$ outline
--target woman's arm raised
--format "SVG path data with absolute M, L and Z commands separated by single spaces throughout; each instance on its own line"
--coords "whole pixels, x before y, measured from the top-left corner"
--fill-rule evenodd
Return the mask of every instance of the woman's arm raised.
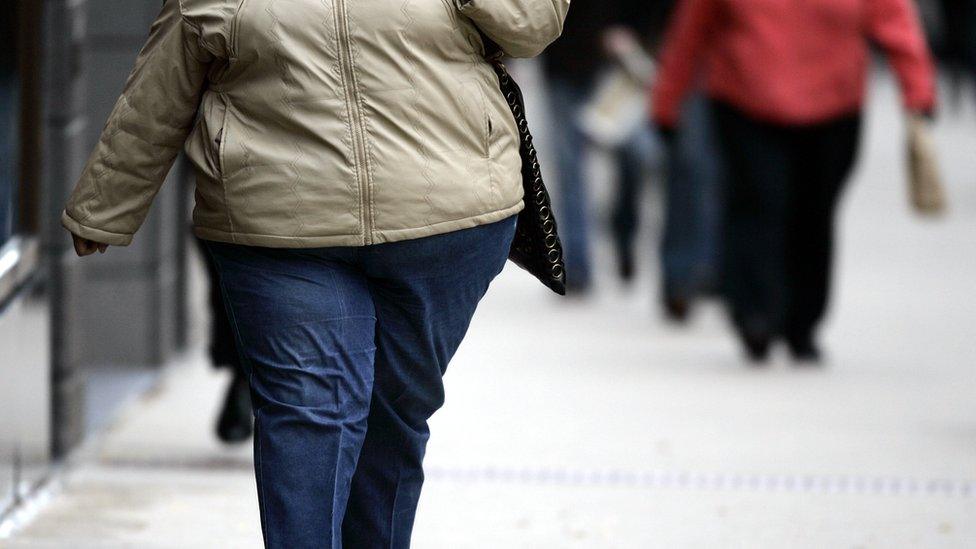
M 513 57 L 532 57 L 537 55 L 560 36 L 566 16 L 570 7 L 570 0 L 455 0 L 461 13 L 470 18 L 484 34 L 500 46 L 505 53 Z

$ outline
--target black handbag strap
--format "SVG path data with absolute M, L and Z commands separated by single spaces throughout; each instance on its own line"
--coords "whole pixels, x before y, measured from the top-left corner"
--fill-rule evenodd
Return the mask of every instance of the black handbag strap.
M 562 247 L 558 235 L 556 222 L 551 205 L 551 199 L 546 188 L 536 150 L 526 116 L 523 93 L 509 73 L 500 56 L 496 55 L 490 60 L 499 80 L 500 88 L 512 112 L 519 133 L 525 208 L 520 215 L 516 234 L 510 256 L 511 260 L 528 271 L 556 293 L 564 296 L 566 278 Z

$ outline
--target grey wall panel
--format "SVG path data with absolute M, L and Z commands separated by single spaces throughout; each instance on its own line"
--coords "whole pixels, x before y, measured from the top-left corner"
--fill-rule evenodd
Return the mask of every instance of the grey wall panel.
M 161 4 L 161 0 L 45 0 L 44 106 L 45 253 L 49 259 L 54 328 L 51 340 L 51 374 L 54 427 L 52 443 L 56 456 L 68 451 L 84 437 L 86 371 L 91 367 L 114 366 L 128 369 L 164 363 L 179 347 L 178 328 L 186 308 L 181 302 L 185 292 L 183 245 L 178 235 L 185 232 L 185 200 L 179 193 L 178 174 L 171 177 L 132 246 L 113 249 L 106 255 L 78 260 L 70 250 L 70 236 L 60 227 L 59 215 L 122 88 Z
M 50 341 L 50 368 L 51 398 L 49 402 L 52 421 L 51 452 L 56 457 L 61 457 L 82 440 L 84 433 L 84 379 L 71 343 L 83 327 L 70 322 L 73 299 L 83 294 L 84 288 L 73 283 L 77 263 L 69 257 L 70 239 L 60 227 L 59 217 L 66 197 L 83 164 L 88 147 L 84 137 L 88 120 L 84 114 L 87 104 L 84 81 L 87 40 L 87 3 L 83 0 L 48 0 L 44 2 L 43 25 L 42 83 L 44 120 L 43 125 L 43 247 L 49 269 L 47 284 L 50 295 L 52 326 Z
M 88 31 L 91 36 L 139 36 L 141 41 L 147 33 L 150 25 L 160 11 L 163 4 L 162 0 L 88 0 Z
M 77 261 L 68 267 L 73 272 L 68 290 L 79 295 L 72 298 L 73 307 L 69 321 L 80 323 L 70 346 L 73 359 L 84 365 L 101 366 L 107 364 L 133 367 L 160 364 L 172 355 L 178 345 L 177 328 L 181 308 L 176 303 L 181 297 L 183 263 L 178 255 L 184 252 L 178 235 L 183 234 L 185 200 L 181 195 L 180 171 L 176 170 L 167 181 L 157 198 L 146 222 L 129 247 L 112 249 L 103 256 Z M 97 141 L 104 124 L 116 101 L 161 4 L 160 0 L 88 0 L 87 5 L 82 76 L 87 98 L 84 111 L 76 113 L 76 120 L 84 120 L 82 139 L 85 157 Z M 67 170 L 76 178 L 79 171 Z

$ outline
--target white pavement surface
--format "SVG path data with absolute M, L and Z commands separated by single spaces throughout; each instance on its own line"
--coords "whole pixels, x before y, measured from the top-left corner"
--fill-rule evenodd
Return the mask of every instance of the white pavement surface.
M 874 96 L 862 162 L 845 202 L 838 287 L 825 341 L 831 359 L 825 368 L 796 368 L 781 357 L 764 369 L 746 367 L 716 308 L 704 307 L 686 330 L 667 326 L 656 317 L 649 271 L 645 283 L 628 290 L 607 279 L 598 294 L 586 301 L 559 302 L 514 268 L 505 272 L 491 291 L 447 377 L 448 404 L 434 419 L 426 486 L 415 531 L 417 548 L 834 548 L 976 548 L 976 316 L 973 284 L 976 274 L 976 113 L 945 112 L 937 130 L 952 200 L 952 214 L 939 222 L 920 221 L 907 211 L 901 145 L 902 129 L 891 84 L 885 80 Z M 260 539 L 248 448 L 225 450 L 210 439 L 211 423 L 222 378 L 194 355 L 168 371 L 156 389 L 130 405 L 106 435 L 64 478 L 60 494 L 1 548 L 258 548 Z

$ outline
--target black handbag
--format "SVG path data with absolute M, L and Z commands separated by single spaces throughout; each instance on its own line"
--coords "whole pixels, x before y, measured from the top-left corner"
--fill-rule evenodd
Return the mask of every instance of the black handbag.
M 489 58 L 498 77 L 501 90 L 513 114 L 519 133 L 525 207 L 518 217 L 516 231 L 509 255 L 511 261 L 531 274 L 553 291 L 560 295 L 566 295 L 566 279 L 562 247 L 557 231 L 557 227 L 551 204 L 551 200 L 543 180 L 541 169 L 526 118 L 522 91 L 509 74 L 499 55 Z

